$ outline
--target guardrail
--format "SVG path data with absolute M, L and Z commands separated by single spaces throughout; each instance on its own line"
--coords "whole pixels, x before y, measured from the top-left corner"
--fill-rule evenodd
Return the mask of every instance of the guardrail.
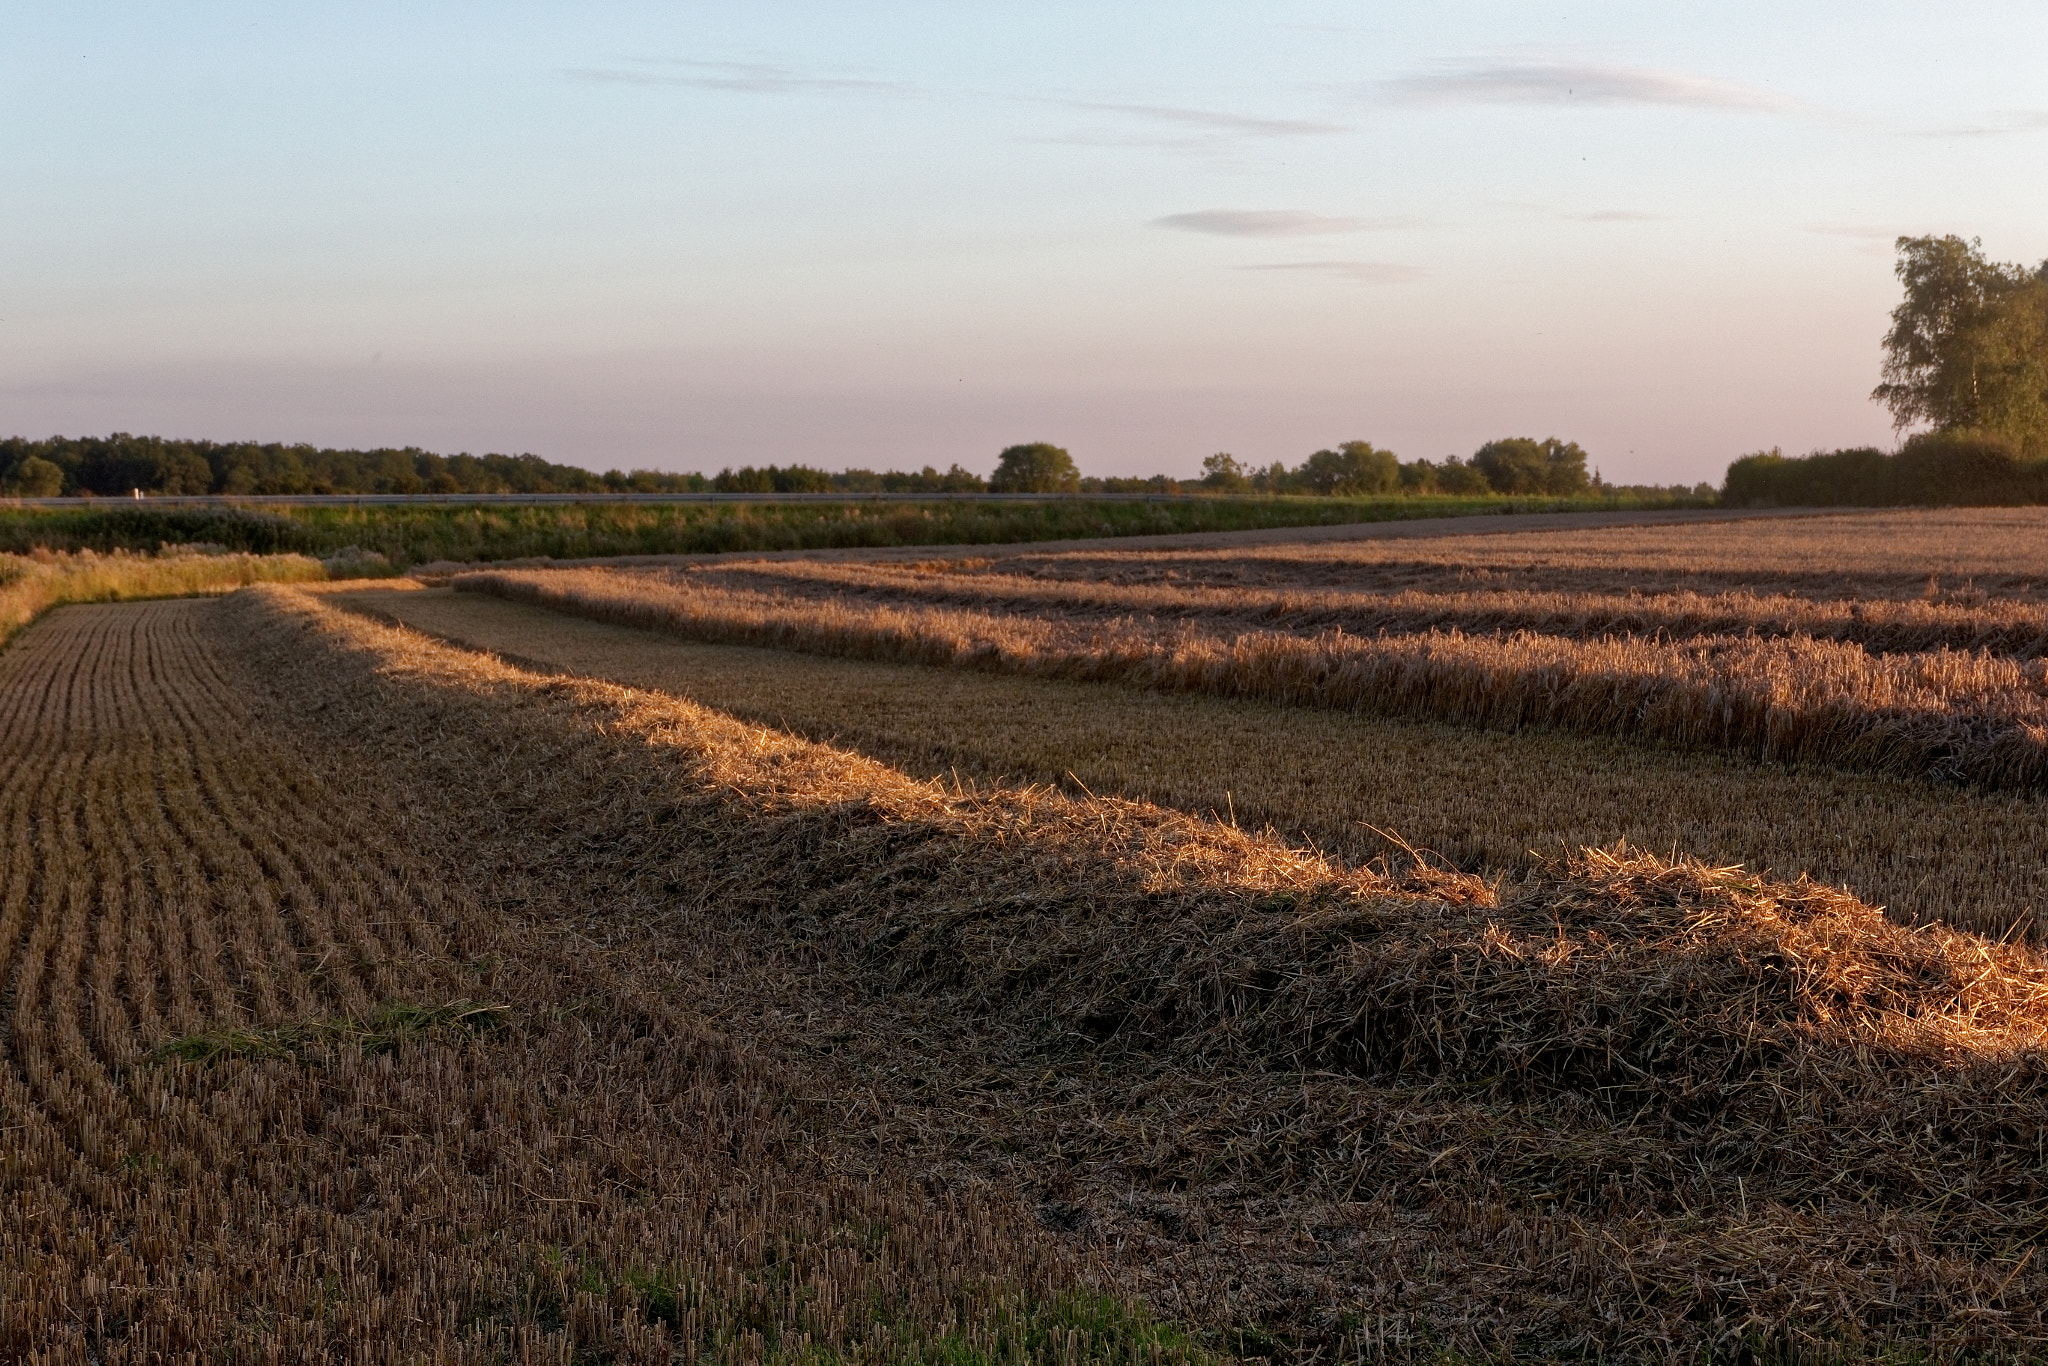
M 0 498 L 0 506 L 37 508 L 212 507 L 385 506 L 423 505 L 496 506 L 563 504 L 690 504 L 918 502 L 1182 502 L 1216 498 L 1212 494 L 1140 492 L 1132 493 L 990 493 L 836 492 L 768 493 L 492 493 L 193 495 L 88 496 Z

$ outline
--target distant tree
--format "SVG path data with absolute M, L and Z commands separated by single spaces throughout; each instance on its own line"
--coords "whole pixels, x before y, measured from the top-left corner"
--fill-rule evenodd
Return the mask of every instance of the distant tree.
M 956 462 L 942 473 L 930 464 L 915 472 L 887 471 L 880 476 L 882 491 L 895 493 L 971 493 L 987 491 L 987 480 L 965 469 Z
M 728 493 L 792 493 L 833 491 L 833 476 L 822 470 L 800 465 L 781 467 L 771 465 L 759 468 L 748 466 L 736 470 L 725 468 L 711 481 L 714 491 Z
M 1377 449 L 1367 442 L 1351 440 L 1336 448 L 1317 451 L 1304 462 L 1297 473 L 1297 479 L 1308 491 L 1325 496 L 1357 496 L 1395 492 L 1400 488 L 1400 461 L 1392 452 Z
M 636 469 L 629 472 L 614 469 L 605 472 L 602 478 L 605 489 L 614 492 L 650 493 L 704 492 L 709 490 L 710 482 L 700 472 L 678 473 L 645 469 Z
M 58 465 L 39 456 L 30 455 L 14 466 L 5 482 L 6 492 L 16 497 L 55 497 L 62 493 L 64 485 L 64 472 Z
M 1890 408 L 1898 432 L 1923 422 L 1937 432 L 1977 431 L 2009 442 L 2034 457 L 2048 455 L 2048 262 L 2031 272 L 2020 266 L 1987 261 L 1980 240 L 1952 236 L 1897 239 L 1896 274 L 1905 292 L 1884 341 L 1883 379 L 1870 396 Z
M 721 469 L 712 482 L 714 491 L 722 493 L 765 493 L 773 491 L 773 482 L 768 472 L 751 466 L 744 466 L 737 470 L 728 467 Z
M 1249 477 L 1251 487 L 1255 492 L 1273 494 L 1295 492 L 1296 480 L 1292 472 L 1288 470 L 1284 463 L 1276 460 L 1268 467 L 1253 471 Z
M 1045 443 L 1031 443 L 1008 447 L 1000 453 L 998 465 L 989 482 L 989 491 L 1016 493 L 1050 493 L 1078 491 L 1080 486 L 1079 472 L 1068 452 L 1062 448 Z
M 1226 452 L 1218 452 L 1205 458 L 1202 463 L 1203 473 L 1202 483 L 1204 487 L 1219 492 L 1231 493 L 1244 491 L 1250 488 L 1250 478 L 1234 456 Z
M 1180 482 L 1164 474 L 1145 477 L 1083 477 L 1079 483 L 1079 491 L 1087 493 L 1118 493 L 1177 494 L 1181 492 Z
M 1552 437 L 1539 441 L 1532 438 L 1505 438 L 1487 443 L 1475 452 L 1470 462 L 1494 492 L 1510 494 L 1571 494 L 1585 491 L 1590 485 L 1586 453 L 1576 444 Z
M 1482 473 L 1456 456 L 1447 456 L 1440 464 L 1424 458 L 1400 464 L 1400 490 L 1406 494 L 1428 495 L 1432 494 L 1455 495 L 1483 494 L 1490 491 L 1490 486 Z

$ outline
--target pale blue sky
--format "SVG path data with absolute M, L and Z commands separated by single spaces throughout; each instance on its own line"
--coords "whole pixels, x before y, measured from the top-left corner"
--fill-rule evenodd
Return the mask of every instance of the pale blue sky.
M 1894 285 L 1889 240 L 1902 231 L 1976 234 L 1998 260 L 2048 257 L 2048 4 L 1798 4 L 1222 4 L 415 4 L 10 5 L 0 48 L 0 430 L 31 435 L 108 432 L 533 451 L 582 464 L 714 469 L 729 463 L 989 466 L 1004 443 L 1064 443 L 1090 473 L 1189 473 L 1219 448 L 1263 464 L 1353 437 L 1432 458 L 1508 433 L 1577 438 L 1612 479 L 1712 480 L 1743 451 L 1890 441 L 1885 414 L 1867 402 Z

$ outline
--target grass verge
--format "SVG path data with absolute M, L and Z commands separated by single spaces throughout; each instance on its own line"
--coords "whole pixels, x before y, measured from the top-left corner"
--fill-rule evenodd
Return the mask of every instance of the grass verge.
M 0 508 L 0 551 L 150 549 L 162 542 L 203 541 L 257 554 L 288 551 L 327 556 L 353 548 L 378 554 L 401 567 L 430 562 L 952 544 L 987 544 L 1536 512 L 1604 511 L 1703 506 L 1690 500 L 1494 497 L 1188 499 L 1156 502 L 1077 501 L 782 504 L 567 504 L 491 506 L 390 505 L 188 509 L 137 507 L 40 509 Z

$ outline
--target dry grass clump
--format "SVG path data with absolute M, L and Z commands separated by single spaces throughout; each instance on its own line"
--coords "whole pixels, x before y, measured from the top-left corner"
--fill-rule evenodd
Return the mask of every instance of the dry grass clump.
M 1528 632 L 1472 636 L 1456 630 L 1359 638 L 1339 631 L 1304 636 L 1286 632 L 1207 633 L 1185 622 L 1083 624 L 944 608 L 831 599 L 808 600 L 589 570 L 488 572 L 457 576 L 453 586 L 629 625 L 664 629 L 696 639 L 794 648 L 832 654 L 1101 681 L 1513 729 L 1535 725 L 1670 744 L 2021 788 L 2037 786 L 2048 773 L 2048 665 L 1956 650 L 1874 656 L 1853 642 L 1725 636 L 1670 642 L 1632 638 L 1575 639 Z
M 1755 1344 L 2023 1352 L 2048 1329 L 2048 1273 L 2024 1253 L 2043 1232 L 2039 1149 L 2048 1112 L 2040 1050 L 2048 971 L 2036 954 L 1938 928 L 1909 932 L 1841 893 L 1620 851 L 1592 852 L 1510 885 L 1417 864 L 1363 871 L 1154 807 L 1026 789 L 967 794 L 650 693 L 531 674 L 277 593 L 235 603 L 234 634 L 315 732 L 363 736 L 357 760 L 459 861 L 564 923 L 555 945 L 701 1002 L 730 1030 L 811 1062 L 796 1078 L 847 1134 L 870 1134 L 876 1161 L 1038 1193 L 1045 1225 L 1115 1240 L 1118 1274 L 1196 1315 L 1252 1313 L 1312 1353 L 1694 1356 Z
M 281 639 L 275 621 L 177 602 L 58 610 L 0 657 L 0 969 L 7 984 L 0 1044 L 0 1358 L 47 1362 L 205 1360 L 976 1360 L 1187 1361 L 1203 1354 L 1120 1299 L 1094 1298 L 1008 1208 L 840 1163 L 790 1098 L 805 1093 L 749 1040 L 720 1031 L 656 974 L 519 915 L 519 897 L 430 839 L 419 809 L 354 754 L 399 731 L 414 753 L 438 740 L 432 717 L 385 713 L 363 677 L 312 651 L 268 669 L 249 650 Z M 473 824 L 495 819 L 444 788 L 418 797 Z M 278 704 L 280 679 L 313 686 L 302 715 Z M 347 740 L 300 749 L 325 717 Z
M 1845 886 L 1904 921 L 1938 920 L 1994 937 L 2039 935 L 2036 907 L 2048 907 L 2048 825 L 2037 797 L 1808 766 L 1766 765 L 1734 756 L 1665 750 L 1555 731 L 1502 732 L 1202 696 L 693 643 L 475 594 L 354 592 L 335 601 L 539 669 L 679 694 L 743 718 L 857 750 L 923 776 L 1033 784 L 1146 800 L 1242 823 L 1364 863 L 1389 851 L 1388 829 L 1469 869 L 1527 870 L 1535 849 L 1553 854 L 1616 842 Z
M 207 553 L 208 548 L 168 547 L 162 555 L 144 555 L 118 551 L 103 555 L 87 550 L 70 553 L 41 552 L 31 555 L 0 554 L 0 645 L 50 607 L 67 602 L 100 602 L 224 592 L 256 582 L 294 582 L 324 579 L 326 573 L 318 561 L 303 556 Z

